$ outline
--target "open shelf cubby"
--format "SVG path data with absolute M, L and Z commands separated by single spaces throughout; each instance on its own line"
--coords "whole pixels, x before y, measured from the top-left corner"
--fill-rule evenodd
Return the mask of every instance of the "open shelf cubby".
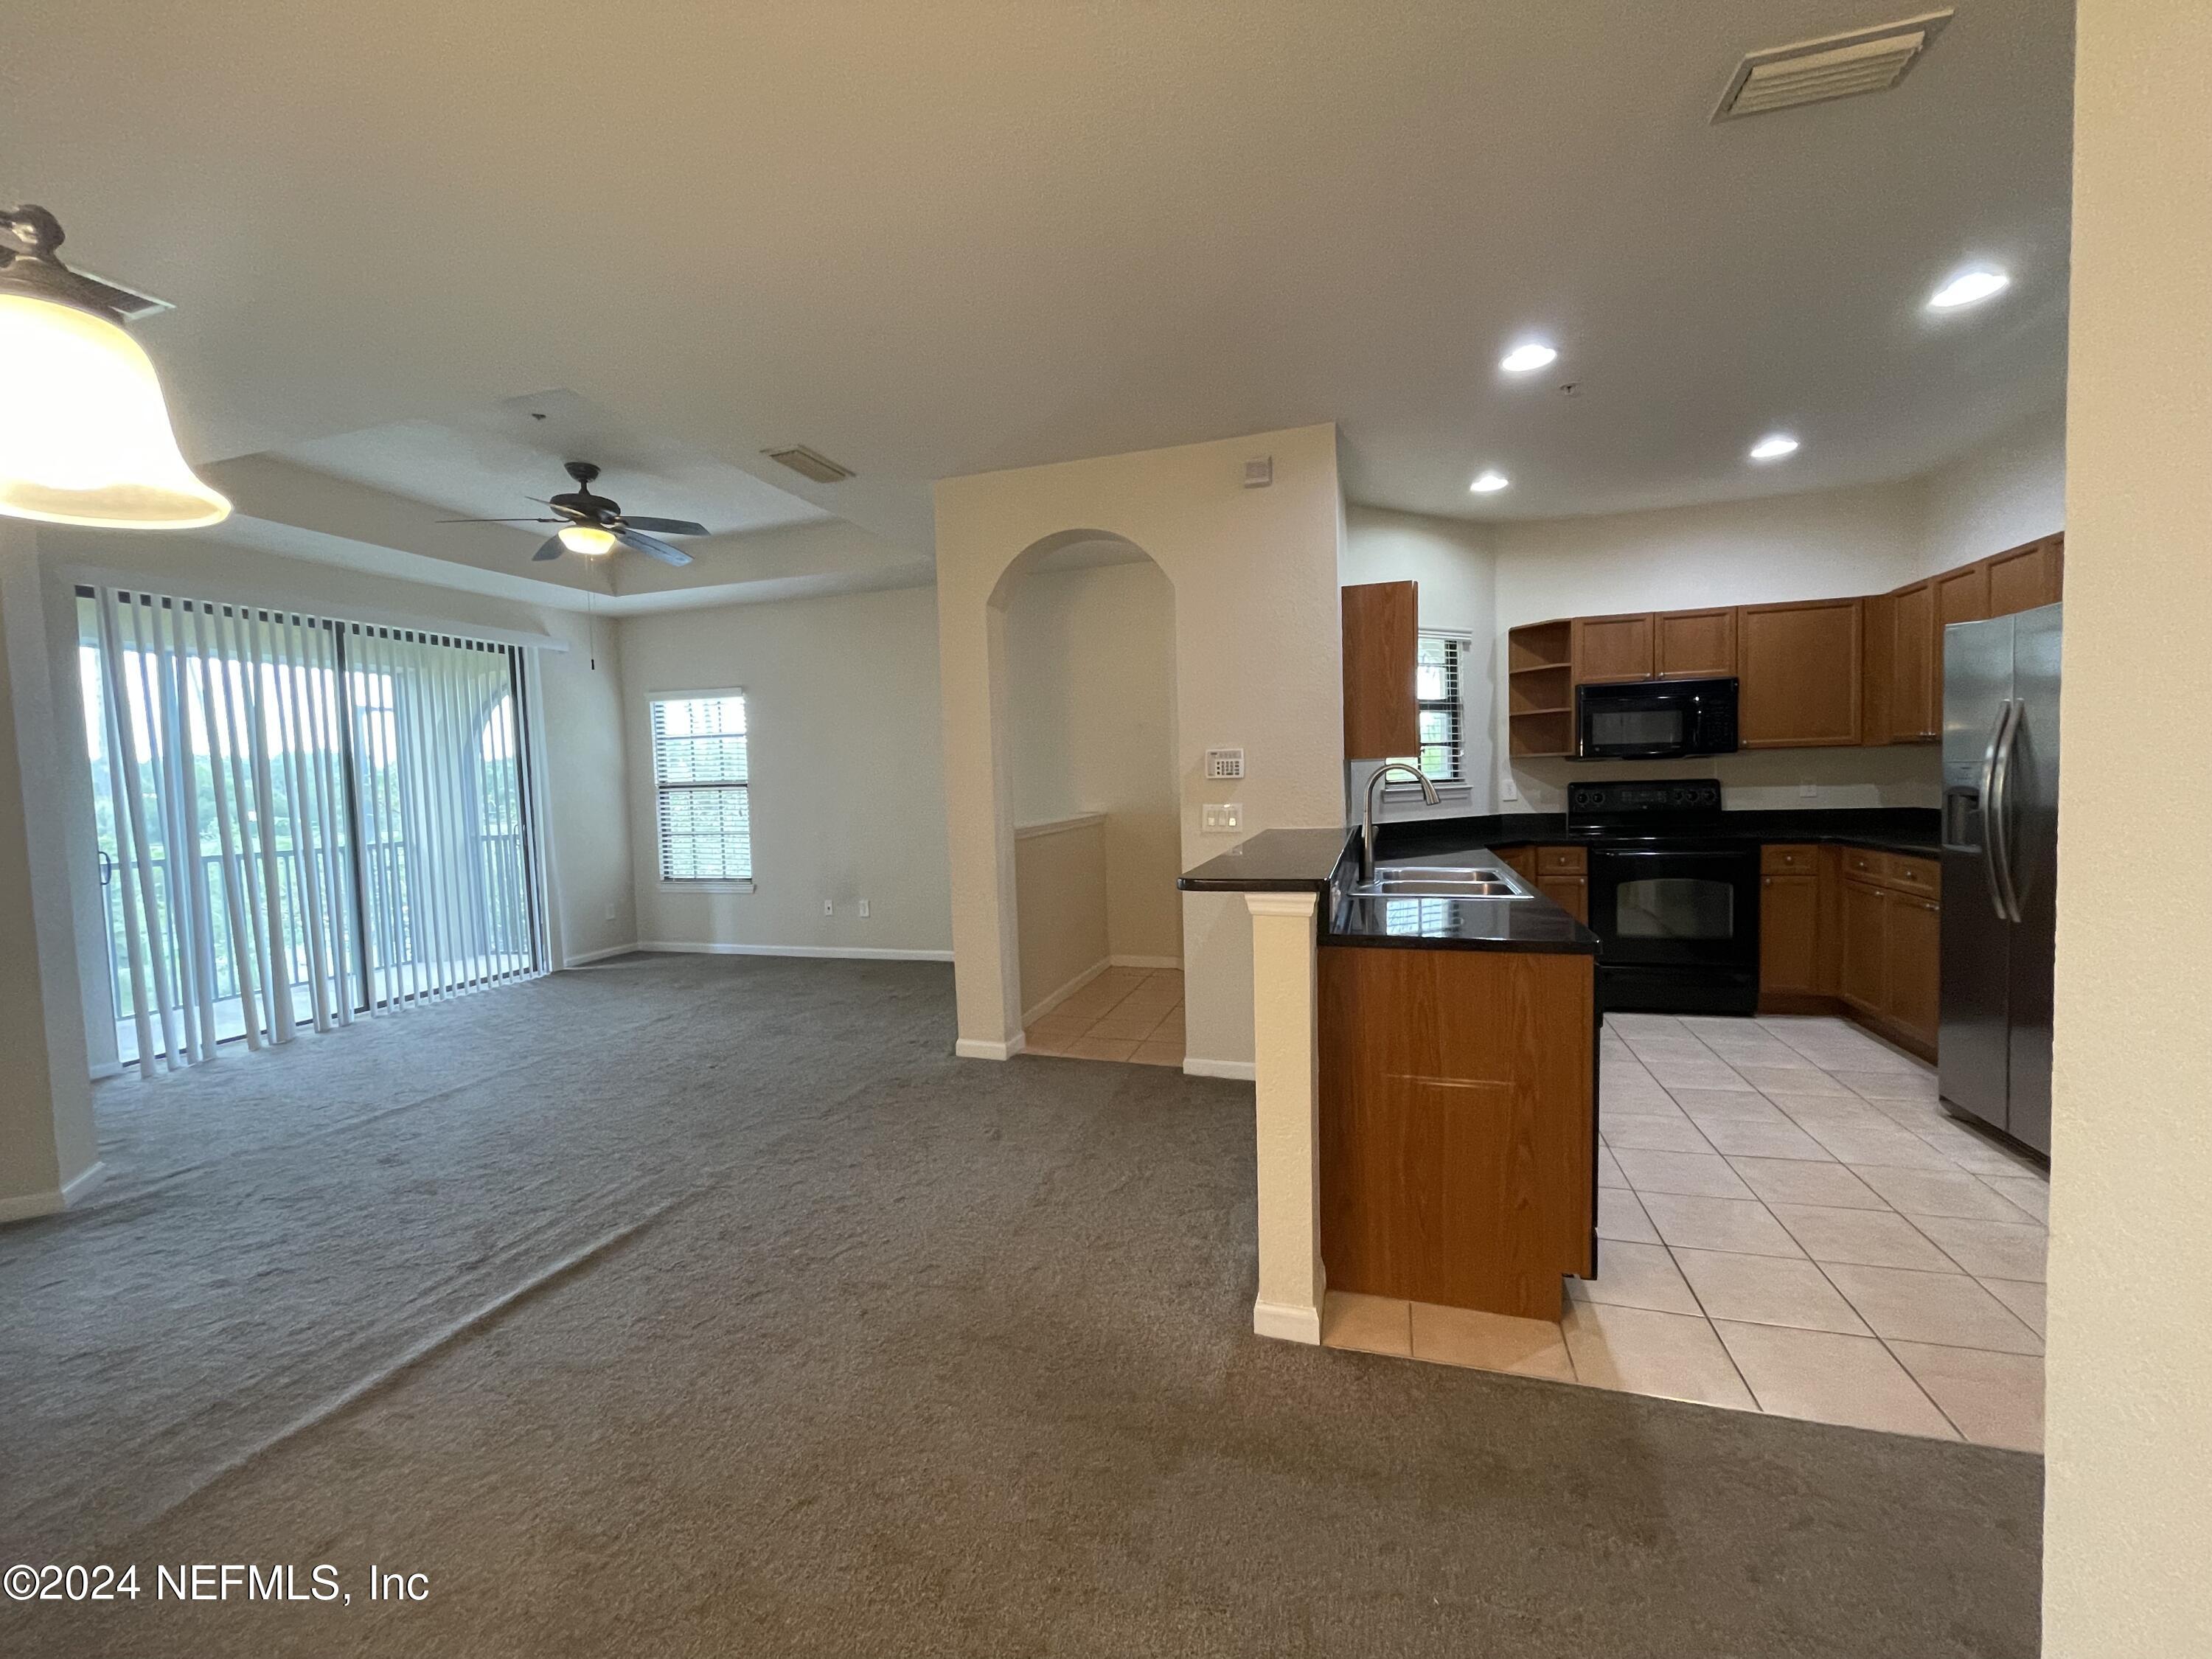
M 1570 712 L 1572 702 L 1571 670 L 1566 664 L 1511 671 L 1508 675 L 1509 714 L 1516 715 Z
M 1541 670 L 1569 667 L 1571 655 L 1571 622 L 1565 619 L 1522 625 L 1507 631 L 1508 670 L 1510 675 Z
M 1513 714 L 1509 720 L 1510 755 L 1518 757 L 1562 757 L 1573 753 L 1573 716 L 1571 709 L 1561 709 Z

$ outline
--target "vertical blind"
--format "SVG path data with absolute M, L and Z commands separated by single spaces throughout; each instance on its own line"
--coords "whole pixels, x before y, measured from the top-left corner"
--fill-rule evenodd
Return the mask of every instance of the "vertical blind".
M 731 882 L 752 879 L 750 833 L 749 759 L 745 701 L 742 691 L 658 696 L 650 702 L 660 878 L 668 882 Z
M 369 1012 L 443 998 L 539 971 L 544 955 L 524 757 L 522 653 L 508 646 L 241 605 L 218 604 L 106 587 L 78 590 L 85 620 L 88 743 L 94 763 L 119 1036 L 144 1073 L 209 1059 L 218 1040 L 241 1036 L 251 1047 L 289 1040 L 302 1024 L 323 1031 Z

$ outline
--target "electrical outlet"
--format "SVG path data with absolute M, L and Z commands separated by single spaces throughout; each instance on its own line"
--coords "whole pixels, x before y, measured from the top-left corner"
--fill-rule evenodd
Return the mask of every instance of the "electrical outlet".
M 1242 828 L 1242 803 L 1229 803 L 1204 805 L 1202 808 L 1202 831 L 1208 833 L 1231 833 Z
M 1517 801 L 1520 798 L 1517 782 L 1511 774 L 1508 773 L 1501 777 L 1499 786 L 1499 794 L 1502 801 Z
M 858 916 L 862 919 L 868 919 L 871 915 L 869 900 L 863 898 L 858 901 Z
M 1815 782 L 1808 781 L 1801 782 L 1799 788 L 1799 793 L 1802 798 L 1816 799 L 1819 793 L 1819 787 Z
M 826 898 L 823 902 L 823 908 L 824 915 L 834 915 L 834 902 L 831 899 Z

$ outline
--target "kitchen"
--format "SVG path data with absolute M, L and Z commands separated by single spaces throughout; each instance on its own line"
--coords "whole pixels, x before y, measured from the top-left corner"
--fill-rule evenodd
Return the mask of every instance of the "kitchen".
M 1924 558 L 1958 493 L 2002 479 L 2002 510 L 1962 516 L 2041 532 L 1925 573 L 1905 559 L 1841 568 L 1835 593 L 1800 561 L 1803 599 L 1786 594 L 1789 503 L 1756 507 L 1759 564 L 1738 567 L 1741 598 L 1699 572 L 1700 605 L 1516 618 L 1500 599 L 1510 581 L 1498 546 L 1392 515 L 1348 565 L 1344 614 L 1346 753 L 1416 757 L 1461 786 L 1431 805 L 1412 778 L 1348 764 L 1348 802 L 1376 786 L 1378 884 L 1360 879 L 1361 824 L 1273 863 L 1263 836 L 1190 872 L 1187 890 L 1278 890 L 1253 896 L 1256 973 L 1265 974 L 1260 908 L 1302 880 L 1314 891 L 1313 1236 L 1325 1342 L 1901 1431 L 2039 1446 L 2039 1256 L 2049 1128 L 2049 985 L 2056 763 L 2055 635 L 2063 582 L 2063 432 L 2031 430 L 2010 447 L 2042 451 L 2033 467 L 1971 459 L 1890 507 Z M 1492 653 L 1495 673 L 1465 671 L 1463 740 L 1495 727 L 1498 795 L 1486 799 L 1480 756 L 1444 763 L 1420 646 L 1456 624 L 1468 662 Z M 1490 554 L 1488 616 L 1464 602 L 1468 552 Z M 1447 1122 L 1438 1105 L 1483 1098 L 1519 1109 Z M 1522 1040 L 1486 1052 L 1473 1033 L 1500 1024 Z M 1869 502 L 1844 503 L 1862 550 Z M 1810 1355 L 1850 1382 L 1805 1380 Z M 1835 514 L 1826 500 L 1799 507 L 1801 526 Z M 1371 1024 L 1398 1032 L 1397 1052 L 1361 1035 Z M 1565 521 L 1592 542 L 1607 526 Z

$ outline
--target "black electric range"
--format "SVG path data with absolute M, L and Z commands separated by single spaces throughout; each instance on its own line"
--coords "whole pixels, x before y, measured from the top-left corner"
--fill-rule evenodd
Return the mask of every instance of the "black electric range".
M 1756 1011 L 1759 988 L 1759 851 L 1757 843 L 1721 834 L 1721 786 L 1711 779 L 1577 783 L 1569 788 L 1566 829 L 1570 839 L 1588 842 L 1588 924 L 1600 940 L 1598 988 L 1601 1006 L 1607 1011 L 1748 1014 Z

